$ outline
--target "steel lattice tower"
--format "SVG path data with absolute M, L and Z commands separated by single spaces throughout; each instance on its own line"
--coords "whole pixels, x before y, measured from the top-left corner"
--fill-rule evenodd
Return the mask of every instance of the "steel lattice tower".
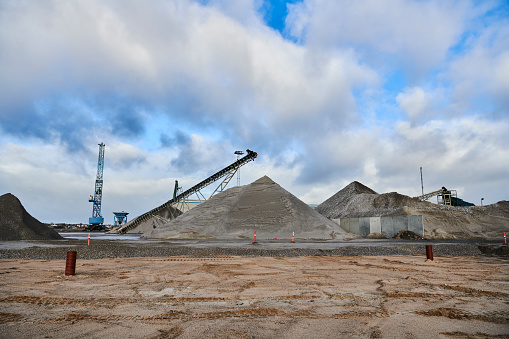
M 98 162 L 97 175 L 95 183 L 95 188 L 94 197 L 90 196 L 89 202 L 93 202 L 93 208 L 92 217 L 88 219 L 90 224 L 92 229 L 98 226 L 103 224 L 104 220 L 101 213 L 102 192 L 103 186 L 103 178 L 104 158 L 104 154 L 105 144 L 100 142 L 99 147 L 99 153 Z

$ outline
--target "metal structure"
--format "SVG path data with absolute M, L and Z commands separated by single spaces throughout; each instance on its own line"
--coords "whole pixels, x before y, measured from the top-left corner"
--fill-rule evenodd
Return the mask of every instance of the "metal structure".
M 127 215 L 130 213 L 126 212 L 122 211 L 123 212 L 113 212 L 114 216 L 115 214 L 114 221 L 114 225 L 112 226 L 119 226 L 125 224 L 127 221 Z
M 105 144 L 100 142 L 99 147 L 99 153 L 98 160 L 97 175 L 95 183 L 95 191 L 93 196 L 90 196 L 89 201 L 93 203 L 93 207 L 92 216 L 89 220 L 89 230 L 99 230 L 103 228 L 104 218 L 102 217 L 101 210 L 103 183 L 104 154 Z
M 240 169 L 238 169 L 237 172 L 237 186 L 240 186 Z M 236 151 L 233 153 L 237 155 L 237 160 L 239 160 L 240 156 L 244 154 L 244 152 L 242 151 Z
M 457 197 L 457 190 L 449 190 L 443 186 L 441 189 L 436 191 L 421 195 L 422 196 L 415 197 L 419 199 L 419 200 L 424 201 L 429 199 L 434 196 L 437 196 L 437 203 L 441 205 L 450 206 L 476 206 L 473 204 L 465 201 Z
M 257 156 L 257 153 L 246 149 L 247 155 L 237 160 L 233 163 L 212 175 L 189 189 L 178 194 L 177 193 L 182 190 L 178 186 L 177 180 L 174 191 L 174 197 L 170 200 L 163 204 L 137 217 L 127 224 L 117 230 L 118 233 L 124 233 L 134 228 L 143 222 L 156 215 L 160 211 L 170 206 L 183 202 L 190 196 L 194 194 L 201 194 L 200 190 L 206 187 L 224 177 L 224 179 L 216 189 L 213 194 L 219 191 L 219 192 L 223 190 L 239 168 L 249 162 L 254 160 Z
M 420 166 L 421 183 L 421 191 L 422 193 L 420 194 L 424 195 L 423 182 L 423 181 L 422 166 L 421 168 Z

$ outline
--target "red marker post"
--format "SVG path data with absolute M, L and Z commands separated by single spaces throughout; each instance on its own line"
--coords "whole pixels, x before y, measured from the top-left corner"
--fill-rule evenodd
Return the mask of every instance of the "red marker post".
M 294 232 L 292 232 L 292 241 L 290 242 L 294 243 Z
M 256 236 L 256 231 L 254 231 L 254 242 L 252 243 L 257 243 Z
M 77 251 L 69 251 L 67 252 L 66 263 L 65 272 L 65 276 L 75 275 Z
M 506 234 L 504 231 L 504 244 L 507 245 Z
M 427 260 L 434 261 L 432 246 L 433 245 L 425 245 L 426 251 Z
M 88 235 L 88 245 L 90 245 L 90 232 Z

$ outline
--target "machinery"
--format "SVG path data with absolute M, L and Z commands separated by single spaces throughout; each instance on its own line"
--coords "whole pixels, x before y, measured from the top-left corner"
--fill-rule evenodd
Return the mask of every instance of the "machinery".
M 123 212 L 113 212 L 114 216 L 114 227 L 122 225 L 126 223 L 127 221 L 127 215 L 130 213 L 126 212 L 122 211 Z
M 95 191 L 93 196 L 91 195 L 88 201 L 93 203 L 93 209 L 92 216 L 89 220 L 89 225 L 88 229 L 92 231 L 95 230 L 102 230 L 103 228 L 104 219 L 102 216 L 101 209 L 103 182 L 104 154 L 105 144 L 100 142 L 99 147 L 99 155 L 98 160 L 97 175 L 95 183 Z
M 476 206 L 473 204 L 465 201 L 457 197 L 457 190 L 449 190 L 443 186 L 441 189 L 436 191 L 421 195 L 417 197 L 419 200 L 424 201 L 434 196 L 437 196 L 437 203 L 442 205 L 451 206 Z
M 173 197 L 172 199 L 148 212 L 137 217 L 127 224 L 117 230 L 118 233 L 124 233 L 134 228 L 143 222 L 156 215 L 158 212 L 171 205 L 176 205 L 183 202 L 190 196 L 194 194 L 201 194 L 200 190 L 220 179 L 224 178 L 223 180 L 215 190 L 212 195 L 223 190 L 234 176 L 240 167 L 253 160 L 257 157 L 257 153 L 246 149 L 247 155 L 242 158 L 238 159 L 233 163 L 209 177 L 187 190 L 179 194 L 177 193 L 182 190 L 178 185 L 178 181 L 175 181 L 175 185 Z

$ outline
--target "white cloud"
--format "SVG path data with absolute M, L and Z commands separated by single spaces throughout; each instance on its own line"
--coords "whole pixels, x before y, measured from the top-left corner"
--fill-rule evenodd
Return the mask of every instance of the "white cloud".
M 396 100 L 400 106 L 402 110 L 408 117 L 411 121 L 422 120 L 423 116 L 429 116 L 430 114 L 429 110 L 432 109 L 432 99 L 422 88 L 418 87 L 411 88 L 407 88 L 402 92 L 397 95 Z
M 471 37 L 468 43 L 468 49 L 461 55 L 452 61 L 450 67 L 444 75 L 450 79 L 454 85 L 453 99 L 459 102 L 464 102 L 467 109 L 480 111 L 484 113 L 492 113 L 498 116 L 506 116 L 509 109 L 509 100 L 507 94 L 509 90 L 509 46 L 509 21 L 506 19 L 499 23 L 491 25 L 479 33 L 479 36 Z
M 261 119 L 275 131 L 291 124 L 292 129 L 310 130 L 305 124 L 309 122 L 330 121 L 336 125 L 342 125 L 355 119 L 355 105 L 351 91 L 377 83 L 378 77 L 371 68 L 361 64 L 349 52 L 322 53 L 294 45 L 260 23 L 247 25 L 228 10 L 226 14 L 218 10 L 224 7 L 204 7 L 191 2 L 179 1 L 170 3 L 156 2 L 151 6 L 141 6 L 134 2 L 128 2 L 119 7 L 116 2 L 106 3 L 98 1 L 60 3 L 56 1 L 47 1 L 19 10 L 13 5 L 4 9 L 6 19 L 0 24 L 4 32 L 15 32 L 0 41 L 2 49 L 11 51 L 12 58 L 2 58 L 1 63 L 8 76 L 0 78 L 0 86 L 11 99 L 13 91 L 21 92 L 19 101 L 4 103 L 11 112 L 21 102 L 29 104 L 46 93 L 71 92 L 81 100 L 93 100 L 96 93 L 108 93 L 158 107 L 172 105 L 172 109 L 166 110 L 173 117 L 184 113 L 192 124 L 202 124 L 208 120 L 227 124 L 235 129 L 244 124 L 256 125 Z M 249 2 L 243 2 L 239 13 L 248 13 Z M 323 119 L 315 118 L 319 113 Z M 11 79 L 18 79 L 15 85 Z
M 359 51 L 363 51 L 366 58 L 377 60 L 391 56 L 395 63 L 406 64 L 407 71 L 413 72 L 418 76 L 422 76 L 424 72 L 440 63 L 445 58 L 450 47 L 456 43 L 468 21 L 475 13 L 469 2 L 461 1 L 448 2 L 399 0 L 385 1 L 370 0 L 364 1 L 350 1 L 305 0 L 301 3 L 290 6 L 290 13 L 287 19 L 288 30 L 294 37 L 304 40 L 306 45 L 315 48 L 348 48 L 353 45 Z

